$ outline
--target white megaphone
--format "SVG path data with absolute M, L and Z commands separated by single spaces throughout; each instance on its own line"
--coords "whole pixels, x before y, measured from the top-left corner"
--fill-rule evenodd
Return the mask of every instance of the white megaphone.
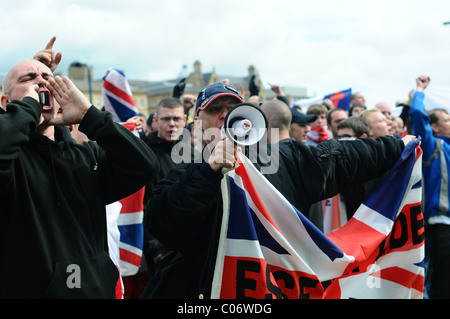
M 241 146 L 249 146 L 257 143 L 266 135 L 268 123 L 265 115 L 261 109 L 254 105 L 249 103 L 241 103 L 232 107 L 228 112 L 226 116 L 223 129 L 224 129 L 225 136 L 235 144 Z

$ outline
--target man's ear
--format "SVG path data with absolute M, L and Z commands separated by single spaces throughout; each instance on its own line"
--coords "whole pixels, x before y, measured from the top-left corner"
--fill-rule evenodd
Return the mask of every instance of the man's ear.
M 363 133 L 360 137 L 359 135 L 359 138 L 367 138 L 368 137 L 367 133 Z
M 438 130 L 439 132 L 439 128 L 437 124 L 438 123 L 432 123 L 431 126 L 433 133 L 433 134 L 437 134 Z
M 2 95 L 1 100 L 1 104 L 4 109 L 6 109 L 6 105 L 10 102 L 10 99 L 8 94 L 4 94 L 6 95 Z

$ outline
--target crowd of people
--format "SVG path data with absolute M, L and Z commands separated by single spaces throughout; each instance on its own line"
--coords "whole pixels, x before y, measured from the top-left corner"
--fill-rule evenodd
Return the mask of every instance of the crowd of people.
M 139 273 L 125 281 L 125 298 L 199 298 L 210 294 L 222 212 L 220 185 L 224 169 L 234 168 L 237 152 L 243 151 L 228 139 L 218 138 L 228 111 L 238 103 L 251 102 L 261 109 L 268 121 L 268 132 L 277 130 L 277 139 L 268 141 L 268 152 L 278 152 L 279 164 L 277 172 L 263 174 L 291 203 L 325 233 L 334 230 L 324 218 L 326 209 L 335 202 L 340 203 L 342 224 L 349 220 L 359 206 L 375 189 L 397 160 L 408 142 L 420 135 L 423 152 L 423 210 L 426 223 L 425 298 L 449 298 L 450 228 L 448 175 L 450 116 L 444 108 L 426 111 L 423 101 L 430 78 L 422 75 L 416 79 L 417 87 L 399 117 L 393 117 L 390 105 L 383 102 L 367 108 L 363 93 L 354 93 L 349 110 L 336 108 L 327 100 L 304 109 L 289 103 L 278 85 L 271 85 L 277 97 L 268 101 L 260 101 L 254 78 L 249 81 L 250 96 L 246 97 L 224 80 L 208 85 L 195 96 L 183 93 L 182 83 L 174 88 L 173 96 L 160 101 L 155 112 L 145 119 L 139 116 L 131 118 L 141 136 L 136 136 L 113 120 L 111 114 L 94 107 L 68 77 L 52 76 L 62 56 L 53 50 L 54 39 L 31 59 L 20 62 L 13 66 L 4 79 L 0 112 L 0 192 L 0 257 L 0 298 L 115 298 L 119 272 L 108 256 L 107 227 L 105 207 L 145 187 L 144 212 L 143 256 Z M 173 150 L 180 143 L 187 144 L 188 155 L 176 161 Z M 69 284 L 69 278 L 74 266 L 82 268 L 81 282 Z M 195 130 L 202 132 L 216 130 L 218 134 L 202 135 L 200 142 L 195 142 Z M 265 164 L 256 161 L 257 168 Z

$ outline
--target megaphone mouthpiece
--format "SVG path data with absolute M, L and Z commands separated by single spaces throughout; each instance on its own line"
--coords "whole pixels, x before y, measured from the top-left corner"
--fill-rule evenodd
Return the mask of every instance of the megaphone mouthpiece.
M 245 118 L 239 119 L 241 118 L 234 118 L 236 119 L 230 121 L 230 126 L 233 130 L 234 135 L 238 137 L 243 137 L 247 135 L 252 128 L 252 124 L 250 120 Z
M 255 144 L 259 142 L 265 134 L 267 129 L 267 120 L 261 109 L 252 104 L 246 103 L 240 103 L 231 108 L 228 112 L 225 119 L 224 128 L 226 136 L 236 144 L 241 146 L 245 146 Z

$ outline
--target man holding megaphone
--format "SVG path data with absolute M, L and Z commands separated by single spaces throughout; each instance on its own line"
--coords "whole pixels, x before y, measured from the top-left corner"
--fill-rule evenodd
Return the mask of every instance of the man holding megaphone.
M 235 88 L 222 82 L 217 82 L 201 90 L 197 99 L 196 110 L 196 114 L 195 119 L 201 126 L 203 134 L 203 142 L 207 149 L 212 154 L 208 157 L 207 162 L 210 166 L 212 170 L 216 172 L 222 168 L 232 168 L 235 162 L 238 148 L 231 139 L 226 139 L 222 130 L 224 126 L 229 110 L 237 104 L 242 103 L 243 99 Z
M 233 168 L 240 146 L 248 144 L 228 132 L 223 133 L 222 127 L 245 124 L 244 115 L 260 120 L 257 111 L 245 105 L 237 111 L 233 109 L 232 122 L 227 116 L 232 108 L 237 104 L 243 103 L 243 99 L 235 88 L 222 82 L 216 82 L 202 89 L 198 94 L 195 117 L 196 125 L 201 126 L 204 144 L 209 156 L 204 156 L 202 162 L 182 165 L 173 170 L 155 189 L 149 201 L 146 212 L 146 226 L 152 234 L 168 247 L 172 249 L 172 253 L 161 258 L 159 269 L 146 289 L 143 297 L 152 298 L 195 298 L 210 296 L 210 292 L 215 263 L 222 213 L 222 198 L 220 184 L 225 170 Z M 350 185 L 364 182 L 382 174 L 389 170 L 403 151 L 406 142 L 387 136 L 376 139 L 365 139 L 353 142 L 342 143 L 336 140 L 325 141 L 318 147 L 310 147 L 295 141 L 289 144 L 289 148 L 280 152 L 280 162 L 287 166 L 282 170 L 291 172 L 290 178 L 299 180 L 306 194 L 301 194 L 306 206 L 311 199 L 325 199 L 337 194 Z M 250 143 L 260 140 L 260 136 L 251 139 Z

